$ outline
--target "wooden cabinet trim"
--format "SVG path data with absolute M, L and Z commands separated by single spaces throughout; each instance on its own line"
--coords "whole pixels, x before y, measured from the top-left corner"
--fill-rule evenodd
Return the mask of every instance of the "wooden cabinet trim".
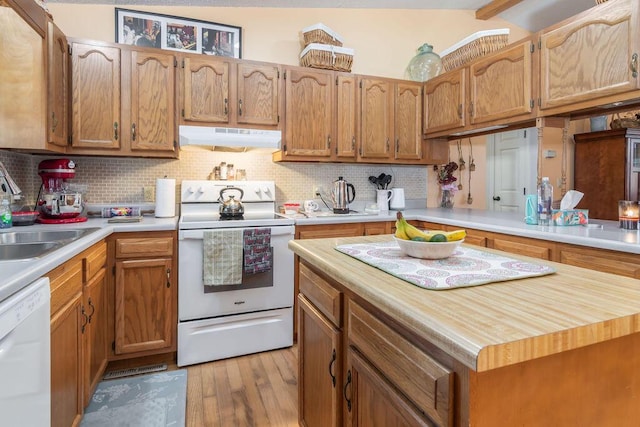
M 302 264 L 299 271 L 300 279 L 299 286 L 300 292 L 306 296 L 317 308 L 321 312 L 338 327 L 342 327 L 342 293 L 329 284 L 328 282 L 314 272 L 306 265 Z
M 425 353 L 356 303 L 350 300 L 349 305 L 348 330 L 347 335 L 350 343 L 366 356 L 373 366 L 384 373 L 385 377 L 419 408 L 424 411 L 441 425 L 449 425 L 453 412 L 453 385 L 454 377 L 453 372 Z
M 153 238 L 142 237 L 138 238 L 118 238 L 116 241 L 116 258 L 148 257 L 153 256 L 173 256 L 173 251 L 174 241 L 173 237 L 161 237 Z

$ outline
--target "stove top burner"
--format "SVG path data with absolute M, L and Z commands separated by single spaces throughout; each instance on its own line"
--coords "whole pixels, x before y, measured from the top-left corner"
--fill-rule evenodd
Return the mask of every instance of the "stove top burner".
M 240 220 L 244 220 L 244 215 L 227 215 L 221 214 L 219 218 L 220 221 L 225 221 Z

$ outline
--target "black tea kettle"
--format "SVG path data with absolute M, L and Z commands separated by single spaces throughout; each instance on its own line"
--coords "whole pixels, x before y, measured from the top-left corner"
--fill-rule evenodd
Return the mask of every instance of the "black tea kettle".
M 341 175 L 337 180 L 333 182 L 333 189 L 331 194 L 333 205 L 333 213 L 338 214 L 349 214 L 349 205 L 355 198 L 355 189 L 353 185 L 345 181 Z

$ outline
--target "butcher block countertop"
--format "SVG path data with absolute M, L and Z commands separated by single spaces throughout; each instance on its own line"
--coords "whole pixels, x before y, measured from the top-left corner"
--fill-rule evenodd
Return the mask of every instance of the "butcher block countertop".
M 640 280 L 501 252 L 489 249 L 481 249 L 510 257 L 553 266 L 557 272 L 549 275 L 464 288 L 437 291 L 420 288 L 355 259 L 334 249 L 338 244 L 391 241 L 392 235 L 360 237 L 299 240 L 292 240 L 288 246 L 312 267 L 343 285 L 347 292 L 363 299 L 396 320 L 414 334 L 430 342 L 478 373 L 640 332 Z

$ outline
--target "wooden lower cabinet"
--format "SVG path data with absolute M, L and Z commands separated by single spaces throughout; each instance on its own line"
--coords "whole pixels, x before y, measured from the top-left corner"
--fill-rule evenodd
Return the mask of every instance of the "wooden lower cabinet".
M 82 349 L 81 312 L 82 298 L 80 293 L 76 293 L 65 306 L 52 315 L 51 322 L 51 427 L 66 427 L 79 424 L 83 411 L 83 406 L 81 390 L 82 384 Z
M 106 242 L 100 242 L 46 274 L 51 282 L 51 399 L 52 403 L 51 414 L 52 426 L 65 426 L 78 425 L 91 396 L 107 365 L 106 318 L 106 276 L 105 272 L 106 256 Z
M 381 373 L 370 364 L 351 346 L 348 351 L 349 363 L 350 368 L 347 374 L 347 385 L 345 394 L 350 393 L 350 397 L 347 401 L 347 406 L 350 406 L 350 426 L 373 427 L 377 426 L 386 427 L 437 426 L 424 418 L 413 406 L 409 401 L 395 391 Z
M 298 381 L 298 413 L 300 425 L 311 427 L 316 426 L 341 426 L 342 383 L 338 379 L 342 377 L 342 364 L 341 331 L 317 310 L 309 300 L 302 295 L 298 295 L 299 309 L 298 313 L 300 334 L 298 341 L 299 362 Z
M 299 423 L 303 426 L 418 426 L 451 425 L 453 418 L 453 373 L 428 355 L 400 336 L 353 301 L 345 298 L 343 293 L 317 272 L 301 263 L 300 268 L 300 292 L 298 296 L 299 340 Z
M 120 233 L 109 236 L 109 250 L 114 273 L 112 290 L 113 294 L 113 305 L 110 309 L 113 313 L 114 322 L 111 360 L 166 353 L 176 350 L 177 320 L 177 312 L 176 257 L 176 243 L 175 232 L 148 232 L 146 233 Z

